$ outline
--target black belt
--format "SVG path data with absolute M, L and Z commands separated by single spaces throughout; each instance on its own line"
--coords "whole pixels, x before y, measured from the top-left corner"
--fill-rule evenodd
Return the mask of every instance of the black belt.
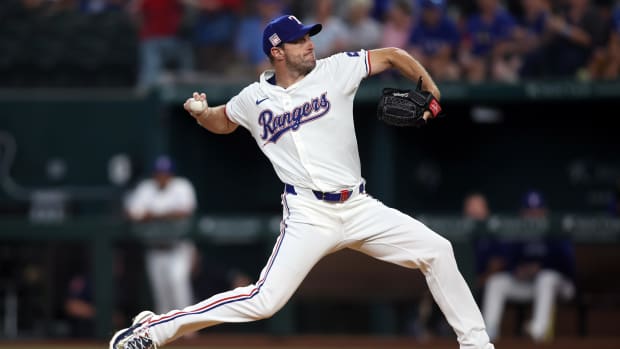
M 338 192 L 323 192 L 315 190 L 311 190 L 317 199 L 330 202 L 343 202 L 350 198 L 350 197 L 354 190 L 342 190 Z M 290 194 L 297 195 L 297 193 L 294 186 L 289 184 L 285 184 L 285 192 Z M 364 194 L 364 183 L 361 183 L 359 187 L 359 192 Z

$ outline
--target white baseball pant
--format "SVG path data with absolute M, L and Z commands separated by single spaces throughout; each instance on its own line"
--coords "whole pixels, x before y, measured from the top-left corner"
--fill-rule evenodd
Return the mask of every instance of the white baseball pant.
M 155 305 L 155 311 L 162 313 L 182 308 L 194 303 L 192 286 L 191 281 L 191 272 L 195 250 L 194 245 L 187 241 L 181 241 L 177 242 L 173 242 L 169 248 L 162 249 L 156 248 L 149 248 L 145 255 L 146 267 L 150 282 Z
M 450 242 L 437 234 L 418 221 L 394 209 L 390 208 L 368 195 L 356 189 L 347 201 L 340 203 L 331 203 L 318 200 L 310 190 L 296 188 L 297 194 L 286 193 L 282 195 L 283 213 L 281 231 L 267 264 L 262 271 L 257 283 L 215 295 L 195 305 L 152 317 L 149 321 L 149 334 L 156 344 L 163 345 L 187 333 L 225 322 L 245 322 L 268 318 L 284 306 L 315 264 L 326 255 L 344 248 L 354 249 L 378 259 L 410 268 L 419 268 L 424 274 L 432 295 L 456 333 L 461 349 L 492 349 L 481 314 L 469 289 L 458 269 Z
M 483 313 L 485 321 L 488 326 L 488 333 L 492 339 L 498 338 L 500 334 L 500 327 L 506 301 L 511 300 L 519 302 L 533 302 L 532 318 L 526 328 L 532 338 L 537 341 L 544 340 L 552 323 L 553 311 L 557 294 L 566 299 L 572 298 L 575 292 L 574 285 L 559 272 L 543 268 L 532 281 L 521 281 L 508 272 L 500 272 L 490 276 L 485 285 L 483 301 Z

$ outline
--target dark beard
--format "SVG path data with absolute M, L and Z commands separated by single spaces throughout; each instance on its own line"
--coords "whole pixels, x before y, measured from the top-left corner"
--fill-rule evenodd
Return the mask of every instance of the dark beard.
M 311 64 L 293 64 L 289 61 L 287 61 L 287 66 L 289 70 L 294 71 L 298 73 L 302 76 L 304 76 L 308 74 L 315 68 L 316 64 L 316 60 Z

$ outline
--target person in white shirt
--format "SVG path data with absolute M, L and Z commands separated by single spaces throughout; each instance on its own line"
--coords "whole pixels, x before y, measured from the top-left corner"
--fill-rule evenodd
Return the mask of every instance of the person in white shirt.
M 189 229 L 191 218 L 196 208 L 196 197 L 194 187 L 188 179 L 174 175 L 173 164 L 169 156 L 161 156 L 156 159 L 152 177 L 142 180 L 128 198 L 126 204 L 126 211 L 131 221 L 135 223 L 134 228 L 143 239 L 146 245 L 145 263 L 151 285 L 156 311 L 162 313 L 188 306 L 194 302 L 191 280 L 191 271 L 195 250 L 194 244 L 185 237 Z
M 137 315 L 132 326 L 117 332 L 110 341 L 110 349 L 140 348 L 147 349 L 165 345 L 186 334 L 225 322 L 247 322 L 270 317 L 284 306 L 312 268 L 325 255 L 348 247 L 378 259 L 410 268 L 419 268 L 424 274 L 432 295 L 456 333 L 461 349 L 492 349 L 481 314 L 465 281 L 458 269 L 450 242 L 413 218 L 385 205 L 367 193 L 365 181 L 362 176 L 353 118 L 353 101 L 360 82 L 367 77 L 393 68 L 416 83 L 422 77 L 423 87 L 439 99 L 439 90 L 425 69 L 402 49 L 390 48 L 339 53 L 317 61 L 311 37 L 321 31 L 321 24 L 304 26 L 295 16 L 285 15 L 270 21 L 263 33 L 263 49 L 275 69 L 262 73 L 259 81 L 251 84 L 223 105 L 191 111 L 195 100 L 206 101 L 206 95 L 195 93 L 183 106 L 199 124 L 213 133 L 226 134 L 233 132 L 240 125 L 250 131 L 258 146 L 271 162 L 279 179 L 285 184 L 282 195 L 283 215 L 281 231 L 268 261 L 256 283 L 218 294 L 191 306 L 157 315 L 146 310 Z

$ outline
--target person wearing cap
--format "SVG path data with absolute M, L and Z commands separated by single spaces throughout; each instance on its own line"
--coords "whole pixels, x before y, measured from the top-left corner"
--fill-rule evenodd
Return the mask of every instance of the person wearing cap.
M 249 74 L 259 74 L 264 70 L 269 68 L 269 62 L 263 51 L 261 41 L 255 39 L 256 33 L 259 33 L 273 17 L 281 15 L 285 5 L 283 0 L 260 0 L 247 3 L 251 8 L 246 15 L 241 18 L 235 36 L 234 49 L 236 54 L 240 61 L 240 66 L 247 66 L 248 69 L 244 69 Z
M 428 68 L 430 73 L 438 80 L 457 80 L 460 76 L 460 69 L 457 62 L 456 55 L 460 41 L 460 36 L 457 25 L 454 19 L 448 15 L 445 0 L 421 0 L 421 13 L 419 18 L 412 30 L 408 39 L 409 52 L 417 58 L 422 64 Z
M 165 312 L 187 306 L 194 302 L 190 274 L 193 262 L 195 250 L 193 243 L 186 238 L 190 221 L 196 208 L 196 197 L 194 187 L 188 179 L 175 175 L 173 162 L 168 156 L 162 155 L 157 158 L 154 163 L 151 177 L 141 181 L 129 195 L 126 201 L 126 211 L 135 232 L 143 241 L 146 247 L 145 264 L 151 287 L 155 308 L 159 312 Z
M 546 342 L 552 340 L 554 308 L 557 299 L 569 300 L 575 295 L 574 276 L 575 261 L 574 256 L 574 248 L 570 239 L 560 236 L 537 236 L 524 231 L 522 237 L 487 239 L 485 257 L 486 262 L 483 266 L 488 275 L 484 284 L 482 303 L 482 311 L 488 332 L 492 339 L 499 338 L 502 319 L 507 302 L 532 304 L 532 316 L 522 327 L 534 342 Z M 548 219 L 548 208 L 543 196 L 539 191 L 531 190 L 523 195 L 519 214 L 522 219 L 543 221 Z M 481 255 L 481 249 L 476 252 Z
M 281 230 L 270 257 L 255 283 L 215 295 L 196 304 L 162 314 L 144 311 L 137 315 L 131 327 L 117 331 L 110 341 L 110 349 L 148 349 L 163 346 L 188 333 L 222 323 L 254 321 L 271 317 L 284 306 L 313 267 L 323 256 L 342 249 L 350 248 L 378 259 L 422 271 L 433 296 L 455 332 L 461 349 L 494 349 L 486 332 L 482 316 L 466 283 L 459 271 L 450 242 L 415 219 L 376 200 L 367 193 L 361 167 L 354 126 L 353 101 L 360 83 L 365 78 L 392 69 L 416 83 L 421 79 L 421 87 L 439 100 L 440 92 L 433 80 L 422 65 L 404 50 L 397 48 L 386 48 L 337 53 L 322 59 L 316 59 L 312 37 L 321 31 L 322 24 L 305 25 L 294 15 L 283 15 L 272 20 L 263 31 L 263 50 L 273 68 L 262 73 L 258 81 L 246 87 L 224 105 L 208 107 L 205 93 L 196 93 L 185 101 L 184 107 L 199 125 L 216 134 L 230 134 L 240 125 L 248 130 L 271 163 L 284 188 L 280 196 L 283 207 Z M 249 193 L 255 184 L 250 174 L 246 185 Z M 425 111 L 425 118 L 431 117 L 430 111 Z
M 488 79 L 507 81 L 514 81 L 517 77 L 517 72 L 519 65 L 519 55 L 516 47 L 517 23 L 513 15 L 505 8 L 500 0 L 476 0 L 477 10 L 467 17 L 464 26 L 458 55 L 463 77 L 472 82 L 479 82 Z

